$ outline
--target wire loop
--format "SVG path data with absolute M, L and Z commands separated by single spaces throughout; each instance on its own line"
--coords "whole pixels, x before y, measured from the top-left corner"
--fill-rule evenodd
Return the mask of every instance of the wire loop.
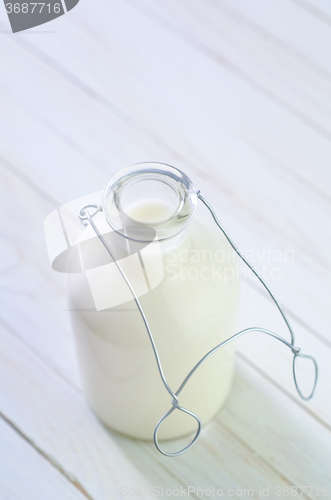
M 172 402 L 173 405 L 171 409 L 165 414 L 163 416 L 159 421 L 156 426 L 154 432 L 154 443 L 159 452 L 165 456 L 172 457 L 178 456 L 182 454 L 192 447 L 197 440 L 201 432 L 201 421 L 197 415 L 181 406 Z M 167 452 L 162 449 L 159 444 L 158 437 L 158 433 L 159 429 L 162 424 L 176 409 L 185 413 L 192 417 L 196 420 L 198 425 L 197 430 L 193 438 L 187 446 L 180 450 L 176 452 L 170 453 L 172 452 Z
M 86 204 L 88 205 L 85 205 L 79 210 L 78 215 L 79 218 L 84 225 L 86 225 L 85 221 L 89 221 L 91 217 L 92 218 L 100 211 L 102 211 L 102 205 L 90 204 Z M 93 208 L 96 210 L 91 214 L 90 215 L 87 211 L 88 208 Z
M 318 378 L 318 366 L 316 361 L 312 356 L 303 354 L 296 352 L 298 353 L 294 353 L 293 362 L 293 375 L 295 386 L 299 395 L 304 401 L 308 401 L 309 400 L 313 397 L 315 390 Z M 312 362 L 314 366 L 314 380 L 312 389 L 308 396 L 304 396 L 298 384 L 297 375 L 297 359 L 300 357 L 306 359 L 310 359 Z

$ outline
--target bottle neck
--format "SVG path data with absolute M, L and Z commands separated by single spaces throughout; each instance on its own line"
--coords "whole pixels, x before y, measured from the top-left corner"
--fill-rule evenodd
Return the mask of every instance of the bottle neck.
M 142 163 L 122 170 L 112 179 L 105 189 L 103 199 L 103 209 L 107 222 L 115 231 L 119 231 L 131 240 L 150 243 L 156 240 L 160 242 L 168 241 L 164 248 L 178 246 L 182 241 L 186 227 L 193 216 L 197 205 L 197 191 L 188 177 L 179 170 L 164 164 L 156 163 Z

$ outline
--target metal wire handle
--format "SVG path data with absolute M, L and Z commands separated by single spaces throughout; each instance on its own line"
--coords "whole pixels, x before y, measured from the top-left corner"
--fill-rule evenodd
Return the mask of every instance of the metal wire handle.
M 93 221 L 93 217 L 100 211 L 102 211 L 102 206 L 91 204 L 83 206 L 78 213 L 78 217 L 85 226 L 89 223 L 99 239 L 113 260 L 126 283 L 138 308 L 148 334 L 152 347 L 160 376 L 164 386 L 170 395 L 172 407 L 163 416 L 156 425 L 153 437 L 155 446 L 161 454 L 170 457 L 174 457 L 182 454 L 192 447 L 197 440 L 201 432 L 201 420 L 195 413 L 179 405 L 178 396 L 185 386 L 193 374 L 200 366 L 203 362 L 222 347 L 243 335 L 250 332 L 261 332 L 277 339 L 283 343 L 291 349 L 293 353 L 293 376 L 296 389 L 301 398 L 306 401 L 312 398 L 314 394 L 318 377 L 318 366 L 316 360 L 310 355 L 301 354 L 300 348 L 294 346 L 294 336 L 293 331 L 289 323 L 281 306 L 268 286 L 260 275 L 239 250 L 234 243 L 218 219 L 213 209 L 203 196 L 198 191 L 198 197 L 210 212 L 216 224 L 222 232 L 234 250 L 243 261 L 251 270 L 265 288 L 273 300 L 283 318 L 290 333 L 291 339 L 291 343 L 280 336 L 266 329 L 258 327 L 253 327 L 242 330 L 218 345 L 205 354 L 196 364 L 187 375 L 175 393 L 173 392 L 166 380 L 162 367 L 160 359 L 155 342 L 145 315 L 138 298 L 128 279 L 115 257 L 111 249 L 101 234 Z M 170 453 L 165 451 L 160 447 L 158 439 L 158 432 L 162 424 L 175 410 L 181 411 L 195 419 L 197 423 L 197 430 L 191 442 L 184 448 L 176 452 Z M 309 359 L 313 362 L 315 373 L 314 381 L 311 393 L 307 396 L 304 396 L 298 384 L 296 369 L 298 357 Z M 93 214 L 88 212 L 88 208 L 94 208 Z

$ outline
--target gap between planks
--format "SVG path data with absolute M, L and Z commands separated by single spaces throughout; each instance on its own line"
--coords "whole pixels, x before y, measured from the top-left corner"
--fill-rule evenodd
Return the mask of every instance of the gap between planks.
M 238 23 L 244 26 L 255 34 L 279 47 L 280 49 L 289 54 L 295 59 L 304 64 L 328 82 L 331 80 L 331 73 L 306 55 L 296 49 L 288 43 L 272 33 L 256 22 L 250 19 L 237 9 L 221 1 L 214 2 L 213 0 L 204 0 L 215 5 L 218 9 Z
M 50 456 L 48 455 L 26 435 L 21 430 L 18 426 L 7 417 L 0 411 L 0 418 L 4 421 L 23 439 L 36 451 L 49 463 L 60 472 L 61 475 L 63 476 L 89 500 L 93 500 L 93 499 L 81 484 L 73 476 L 66 472 L 60 464 Z M 12 332 L 5 327 L 9 333 L 13 333 Z
M 218 420 L 216 421 L 218 426 L 222 428 L 231 435 L 233 439 L 235 439 L 251 453 L 255 456 L 262 462 L 272 471 L 280 477 L 291 486 L 297 486 L 293 482 L 282 473 L 268 461 L 259 453 L 258 453 L 249 445 L 235 433 L 233 431 L 228 425 Z M 307 499 L 305 500 L 312 500 L 306 493 L 301 496 Z
M 328 13 L 327 11 L 322 10 L 315 5 L 306 0 L 289 0 L 315 17 L 319 20 L 325 23 L 329 26 L 331 26 L 331 17 Z

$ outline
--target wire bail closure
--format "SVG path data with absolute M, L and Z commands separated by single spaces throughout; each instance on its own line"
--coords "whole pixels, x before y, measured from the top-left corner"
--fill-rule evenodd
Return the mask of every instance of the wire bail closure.
M 209 211 L 217 226 L 222 232 L 236 253 L 251 270 L 267 291 L 277 307 L 290 333 L 291 341 L 289 342 L 280 336 L 266 329 L 258 327 L 252 327 L 244 329 L 213 348 L 202 357 L 191 370 L 185 378 L 176 392 L 172 391 L 165 378 L 157 348 L 146 317 L 136 294 L 124 272 L 115 257 L 111 249 L 99 231 L 92 218 L 103 210 L 102 205 L 90 204 L 85 205 L 78 211 L 78 217 L 84 226 L 90 224 L 95 233 L 113 260 L 130 291 L 141 316 L 151 343 L 160 376 L 164 386 L 171 397 L 171 402 L 172 406 L 162 417 L 156 425 L 153 436 L 155 446 L 159 452 L 165 456 L 172 457 L 179 456 L 191 448 L 195 443 L 200 435 L 202 426 L 200 418 L 193 412 L 179 405 L 178 396 L 194 373 L 206 359 L 227 344 L 247 333 L 253 332 L 260 332 L 275 338 L 280 341 L 291 349 L 293 354 L 293 362 L 292 366 L 294 383 L 299 396 L 305 401 L 310 400 L 313 396 L 315 391 L 318 378 L 318 366 L 316 360 L 310 355 L 302 354 L 300 349 L 294 345 L 294 333 L 281 306 L 267 284 L 251 264 L 238 249 L 218 219 L 212 207 L 202 195 L 199 190 L 196 195 Z M 164 451 L 160 446 L 158 439 L 158 432 L 163 422 L 176 410 L 184 413 L 195 419 L 197 423 L 197 430 L 193 438 L 187 446 L 180 450 L 172 453 Z M 314 380 L 311 392 L 306 397 L 299 387 L 297 373 L 297 363 L 298 357 L 309 360 L 313 363 L 314 369 Z M 92 213 L 87 210 L 94 209 Z

